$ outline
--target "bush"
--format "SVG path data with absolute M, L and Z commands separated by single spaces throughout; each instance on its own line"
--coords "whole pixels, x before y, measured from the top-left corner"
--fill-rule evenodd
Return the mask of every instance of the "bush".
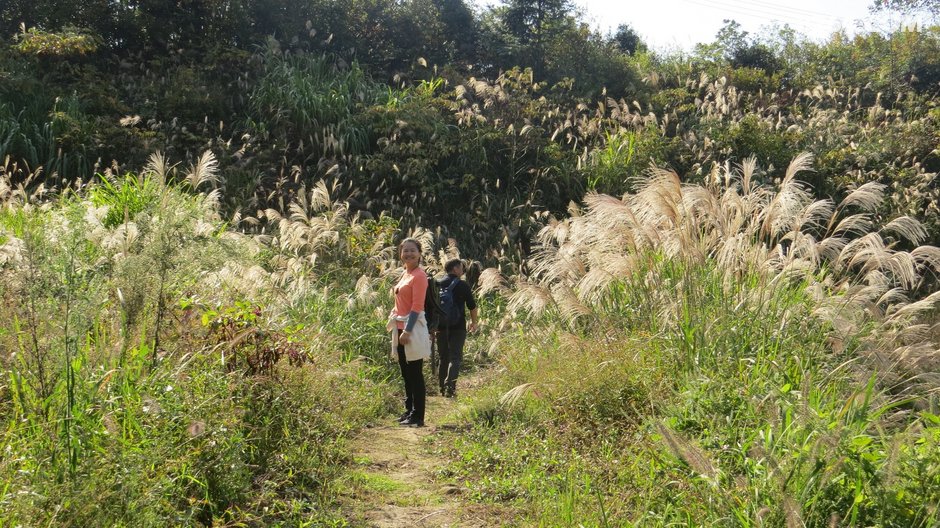
M 824 525 L 836 519 L 851 525 L 933 526 L 938 512 L 919 507 L 940 495 L 936 456 L 926 463 L 916 446 L 934 444 L 938 420 L 928 409 L 936 377 L 930 372 L 938 358 L 929 345 L 917 356 L 909 348 L 917 338 L 896 331 L 927 323 L 940 295 L 928 294 L 915 304 L 919 279 L 860 264 L 875 237 L 922 237 L 924 232 L 913 223 L 900 236 L 899 225 L 862 231 L 862 219 L 871 219 L 883 194 L 875 183 L 855 190 L 840 204 L 814 200 L 794 176 L 807 166 L 805 155 L 791 163 L 777 190 L 757 184 L 752 160 L 739 173 L 729 169 L 713 174 L 708 186 L 681 185 L 677 174 L 657 170 L 642 187 L 620 199 L 589 194 L 587 208 L 542 229 L 540 251 L 529 263 L 529 275 L 506 279 L 509 314 L 504 326 L 515 330 L 498 343 L 504 351 L 499 385 L 480 399 L 471 435 L 456 441 L 457 476 L 471 481 L 481 500 L 517 500 L 526 503 L 532 524 L 560 526 L 572 523 L 663 525 L 679 523 L 791 524 Z M 854 285 L 878 283 L 881 279 L 880 308 L 856 295 Z M 935 249 L 920 246 L 911 253 L 881 253 L 879 258 L 903 260 Z M 834 241 L 840 239 L 839 249 L 825 255 L 816 252 Z M 913 297 L 881 297 L 895 287 Z M 498 470 L 484 461 L 509 461 Z M 934 258 L 922 271 L 939 266 Z M 843 261 L 850 253 L 858 266 Z
M 5 178 L 0 186 L 0 300 L 11 317 L 0 323 L 0 366 L 10 382 L 0 385 L 0 420 L 5 424 L 2 441 L 7 451 L 0 468 L 6 485 L 0 494 L 0 523 L 36 523 L 84 526 L 93 524 L 151 526 L 233 523 L 341 522 L 332 506 L 334 482 L 346 460 L 345 439 L 365 422 L 389 409 L 388 390 L 353 363 L 346 364 L 340 351 L 317 342 L 324 335 L 284 316 L 289 311 L 278 301 L 256 311 L 261 302 L 277 299 L 262 281 L 250 290 L 225 270 L 250 264 L 255 245 L 248 237 L 227 231 L 219 216 L 214 194 L 192 194 L 213 175 L 206 159 L 178 184 L 166 184 L 176 178 L 157 157 L 154 171 L 144 175 L 106 176 L 86 187 L 47 197 L 16 191 Z

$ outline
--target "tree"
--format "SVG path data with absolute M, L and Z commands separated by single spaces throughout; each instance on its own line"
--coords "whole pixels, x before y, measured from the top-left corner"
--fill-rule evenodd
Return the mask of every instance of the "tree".
M 613 40 L 619 50 L 623 53 L 632 55 L 639 51 L 640 52 L 647 50 L 645 43 L 643 43 L 638 33 L 631 26 L 624 24 L 620 24 L 613 36 Z
M 444 24 L 448 38 L 445 44 L 453 48 L 454 58 L 466 62 L 471 62 L 474 58 L 478 40 L 479 26 L 472 10 L 464 0 L 433 0 L 440 13 L 441 22 Z
M 771 74 L 781 69 L 783 65 L 772 49 L 766 45 L 758 42 L 754 42 L 733 50 L 730 60 L 731 65 L 736 68 L 750 68 L 763 70 L 766 73 Z
M 748 32 L 741 29 L 741 25 L 734 20 L 730 20 L 726 19 L 723 26 L 719 29 L 713 42 L 708 44 L 700 43 L 696 45 L 696 54 L 704 59 L 717 62 L 730 60 L 736 50 L 746 47 L 748 42 Z
M 641 84 L 628 54 L 622 51 L 614 36 L 602 34 L 580 19 L 568 0 L 504 0 L 504 4 L 488 10 L 482 14 L 479 24 L 479 52 L 477 65 L 483 76 L 494 77 L 517 66 L 530 69 L 535 82 L 544 83 L 550 87 L 559 82 L 572 97 L 596 95 L 606 88 L 613 97 L 629 94 L 634 97 Z M 635 51 L 644 48 L 637 36 L 635 44 L 626 44 Z
M 508 31 L 514 35 L 522 46 L 528 48 L 531 56 L 531 64 L 537 77 L 542 77 L 545 71 L 545 50 L 548 42 L 573 23 L 571 15 L 573 9 L 573 5 L 570 0 L 503 0 L 504 8 L 501 12 L 501 17 Z
M 875 0 L 870 9 L 874 11 L 892 10 L 904 13 L 927 13 L 934 16 L 940 15 L 940 0 Z

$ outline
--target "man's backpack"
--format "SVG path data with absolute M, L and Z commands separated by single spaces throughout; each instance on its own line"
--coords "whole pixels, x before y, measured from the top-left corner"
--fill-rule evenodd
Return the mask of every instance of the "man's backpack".
M 443 314 L 443 319 L 442 323 L 449 327 L 458 325 L 462 319 L 461 307 L 457 303 L 454 294 L 456 286 L 460 279 L 455 277 L 451 281 L 449 285 L 445 288 L 440 288 L 440 303 Z
M 425 305 L 424 310 L 429 331 L 433 331 L 444 325 L 443 320 L 445 315 L 441 305 L 441 301 L 439 293 L 439 286 L 437 280 L 429 274 L 428 279 L 428 287 L 426 291 Z

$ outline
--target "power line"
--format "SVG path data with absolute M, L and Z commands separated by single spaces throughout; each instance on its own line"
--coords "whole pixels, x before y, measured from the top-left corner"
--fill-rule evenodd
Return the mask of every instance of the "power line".
M 796 26 L 813 27 L 820 29 L 831 29 L 831 25 L 825 21 L 800 19 L 790 15 L 783 15 L 756 8 L 724 3 L 717 0 L 682 0 L 688 3 L 720 11 L 724 10 L 734 14 L 759 19 L 770 22 L 775 21 L 782 22 Z M 833 18 L 830 22 L 835 23 L 837 20 Z
M 826 25 L 826 22 L 813 19 L 808 19 L 794 15 L 777 12 L 759 7 L 747 6 L 733 3 L 726 0 L 696 0 L 701 5 L 716 9 L 725 9 L 747 15 L 770 20 L 778 20 L 797 24 L 822 25 Z M 834 22 L 836 18 L 826 17 Z
M 819 24 L 820 22 L 815 17 L 811 19 L 793 14 L 787 13 L 783 13 L 758 6 L 743 5 L 726 0 L 696 0 L 692 3 L 705 7 L 718 10 L 724 9 L 736 13 L 768 20 L 778 20 L 796 23 L 807 24 Z M 831 18 L 825 16 L 822 18 Z
M 748 0 L 745 4 L 754 5 L 772 10 L 778 10 L 792 13 L 793 15 L 806 16 L 821 17 L 833 19 L 838 18 L 830 13 L 825 13 L 806 9 L 783 5 L 763 0 Z

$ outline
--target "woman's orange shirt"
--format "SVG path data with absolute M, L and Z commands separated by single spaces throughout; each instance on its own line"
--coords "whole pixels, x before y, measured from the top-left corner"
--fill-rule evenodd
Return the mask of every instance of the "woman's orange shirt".
M 408 316 L 412 310 L 420 313 L 424 311 L 424 303 L 428 285 L 428 281 L 426 273 L 422 268 L 418 267 L 409 272 L 406 268 L 401 278 L 394 288 L 395 300 L 395 311 L 398 316 Z M 404 329 L 405 325 L 404 321 L 398 321 L 398 329 Z

